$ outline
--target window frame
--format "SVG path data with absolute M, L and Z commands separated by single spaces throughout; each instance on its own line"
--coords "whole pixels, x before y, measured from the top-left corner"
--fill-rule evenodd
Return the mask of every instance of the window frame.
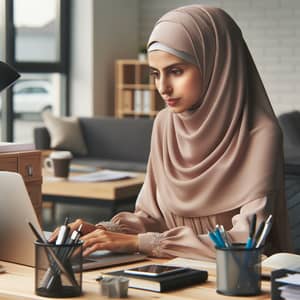
M 69 84 L 70 54 L 70 26 L 71 22 L 70 17 L 70 0 L 56 0 L 58 9 L 57 16 L 59 16 L 59 47 L 58 52 L 59 54 L 57 62 L 40 62 L 28 61 L 24 62 L 16 60 L 16 35 L 14 23 L 14 0 L 5 0 L 5 12 L 6 16 L 5 21 L 5 58 L 8 64 L 12 66 L 20 73 L 58 73 L 63 77 L 64 85 L 61 92 L 63 101 L 60 104 L 60 110 L 63 115 L 69 115 Z M 9 88 L 4 99 L 6 108 L 4 119 L 2 123 L 2 140 L 9 141 L 14 141 L 13 131 L 14 127 L 13 98 L 12 88 Z

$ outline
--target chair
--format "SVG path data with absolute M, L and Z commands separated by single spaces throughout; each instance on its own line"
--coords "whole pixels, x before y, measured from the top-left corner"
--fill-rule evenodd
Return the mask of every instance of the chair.
M 298 165 L 299 173 L 300 176 L 300 111 L 293 111 L 291 112 L 285 113 L 279 116 L 278 120 L 283 133 L 284 140 L 284 151 L 285 163 L 289 165 L 289 164 L 294 165 Z
M 283 134 L 284 148 L 285 170 L 285 189 L 287 204 L 291 235 L 295 252 L 300 254 L 300 217 L 299 219 L 300 211 L 300 111 L 290 111 L 292 112 L 285 113 L 279 116 L 278 118 Z

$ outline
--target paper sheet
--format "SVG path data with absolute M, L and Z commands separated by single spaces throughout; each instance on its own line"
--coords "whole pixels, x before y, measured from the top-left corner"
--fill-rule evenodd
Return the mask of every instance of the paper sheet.
M 84 182 L 95 182 L 110 181 L 123 179 L 136 177 L 137 175 L 136 173 L 132 172 L 127 172 L 108 170 L 101 170 L 99 171 L 83 175 L 73 176 L 69 177 L 69 181 Z
M 278 282 L 294 285 L 296 285 L 300 287 L 300 273 L 295 273 L 297 274 L 287 274 L 289 275 L 281 278 L 277 278 L 276 281 Z

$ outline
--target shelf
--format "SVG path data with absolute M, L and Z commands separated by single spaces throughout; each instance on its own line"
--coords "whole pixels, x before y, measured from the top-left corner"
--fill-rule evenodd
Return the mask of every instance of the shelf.
M 164 103 L 156 89 L 153 80 L 149 75 L 149 67 L 146 61 L 132 60 L 117 60 L 115 67 L 116 80 L 115 89 L 115 115 L 118 117 L 155 117 L 158 112 L 164 107 Z

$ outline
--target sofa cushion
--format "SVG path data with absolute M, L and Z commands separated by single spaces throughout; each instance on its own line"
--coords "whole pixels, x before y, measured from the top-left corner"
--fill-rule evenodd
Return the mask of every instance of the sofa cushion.
M 153 119 L 144 118 L 146 119 L 121 118 L 123 119 L 107 117 L 101 117 L 85 118 L 81 117 L 79 119 L 88 150 L 87 158 L 98 158 L 102 160 L 109 160 L 131 162 L 147 162 L 150 149 L 151 137 L 153 123 Z
M 71 152 L 76 155 L 87 155 L 87 150 L 78 119 L 73 117 L 58 117 L 54 116 L 51 112 L 47 111 L 42 114 L 45 125 L 49 132 L 51 140 L 51 144 L 50 145 L 52 149 L 63 150 L 67 150 Z
M 123 118 L 122 119 L 110 117 L 82 117 L 78 118 L 84 139 L 87 147 L 88 152 L 85 156 L 74 155 L 73 163 L 112 169 L 144 172 L 146 169 L 150 148 L 152 128 L 154 120 L 146 118 L 129 119 Z M 51 138 L 46 127 L 36 127 L 34 130 L 34 140 L 37 149 L 49 149 Z

